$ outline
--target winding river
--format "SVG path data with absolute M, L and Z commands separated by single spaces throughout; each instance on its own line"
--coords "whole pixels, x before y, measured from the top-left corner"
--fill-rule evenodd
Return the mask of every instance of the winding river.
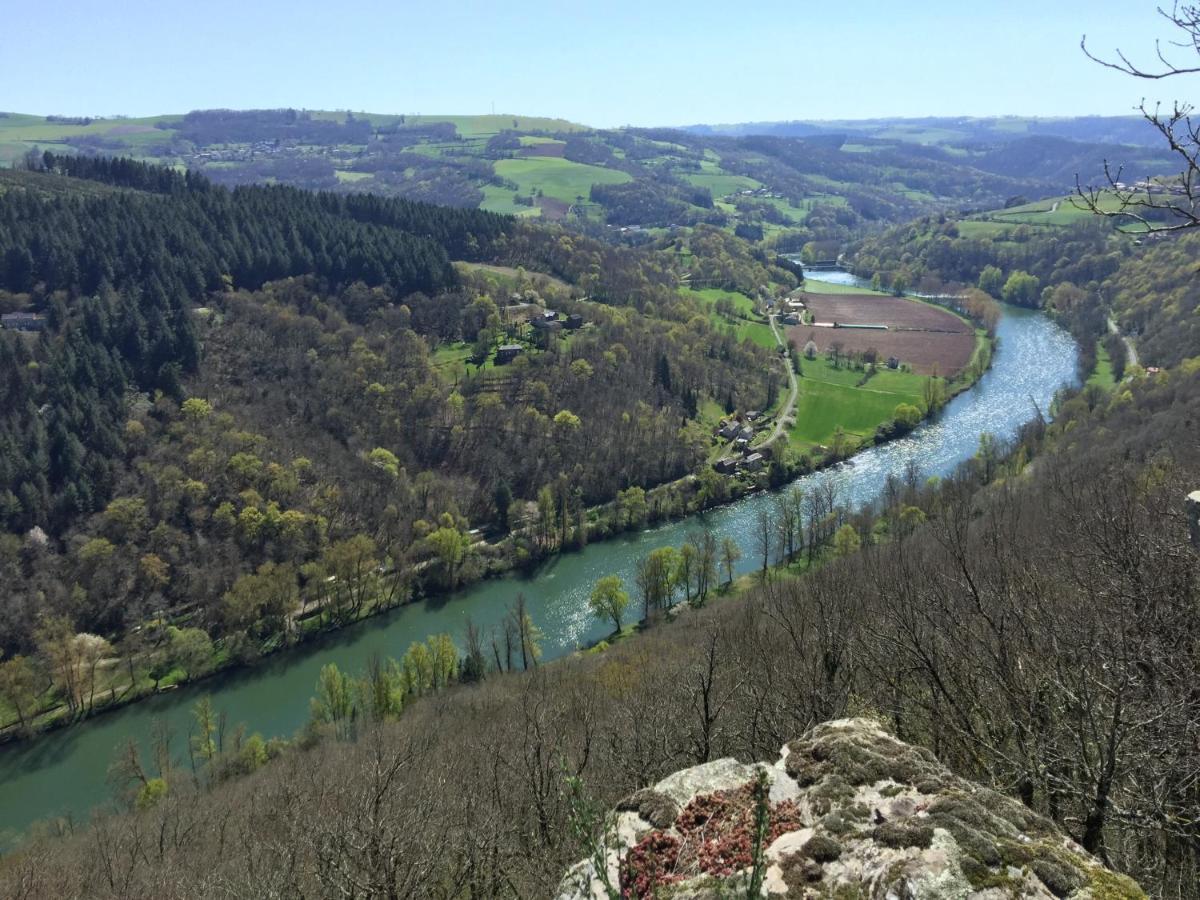
M 411 605 L 368 620 L 266 660 L 253 668 L 211 678 L 197 685 L 161 695 L 28 742 L 0 748 L 0 848 L 12 845 L 33 821 L 69 814 L 77 822 L 110 800 L 105 774 L 116 748 L 132 737 L 147 745 L 155 720 L 165 719 L 173 730 L 175 751 L 183 754 L 194 702 L 207 693 L 231 725 L 242 723 L 267 737 L 291 735 L 306 721 L 319 668 L 331 662 L 352 673 L 362 670 L 371 654 L 401 656 L 411 642 L 442 631 L 461 636 L 467 616 L 485 629 L 502 619 L 505 608 L 519 591 L 526 596 L 528 611 L 542 632 L 544 657 L 549 660 L 606 635 L 611 626 L 590 617 L 585 600 L 598 577 L 617 573 L 631 586 L 635 561 L 656 547 L 681 544 L 689 532 L 704 524 L 742 544 L 741 573 L 756 568 L 751 533 L 756 510 L 772 498 L 761 493 L 695 517 L 590 546 L 546 564 L 530 577 L 512 576 L 484 582 L 448 598 Z M 876 498 L 889 474 L 900 474 L 913 461 L 925 476 L 944 475 L 975 453 L 982 432 L 1009 437 L 1039 409 L 1045 414 L 1057 389 L 1077 380 L 1075 344 L 1067 333 L 1041 314 L 1006 307 L 998 326 L 999 345 L 991 368 L 975 387 L 959 395 L 934 419 L 900 440 L 862 452 L 849 464 L 800 479 L 800 484 L 823 477 L 836 481 L 840 500 L 861 504 Z M 854 284 L 847 272 L 812 273 L 815 279 Z

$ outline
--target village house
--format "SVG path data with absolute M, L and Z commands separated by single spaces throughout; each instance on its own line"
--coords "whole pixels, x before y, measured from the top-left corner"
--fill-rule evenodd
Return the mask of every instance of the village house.
M 514 359 L 523 352 L 524 348 L 520 345 L 516 344 L 506 344 L 497 348 L 494 359 L 495 365 L 505 365 Z
M 738 436 L 741 428 L 740 424 L 735 420 L 731 420 L 721 426 L 718 432 L 718 436 L 726 440 L 731 440 Z
M 40 331 L 44 329 L 46 322 L 45 317 L 39 314 L 20 312 L 0 315 L 0 326 L 7 330 L 31 332 Z
M 761 453 L 754 453 L 744 458 L 742 462 L 742 468 L 747 471 L 754 472 L 761 470 L 765 464 L 765 459 Z
M 582 327 L 584 323 L 582 315 L 578 314 L 571 314 L 566 317 L 565 323 L 565 327 L 570 330 L 576 330 Z
M 730 458 L 723 458 L 718 460 L 714 464 L 714 470 L 720 474 L 727 475 L 735 474 L 737 467 L 737 460 Z

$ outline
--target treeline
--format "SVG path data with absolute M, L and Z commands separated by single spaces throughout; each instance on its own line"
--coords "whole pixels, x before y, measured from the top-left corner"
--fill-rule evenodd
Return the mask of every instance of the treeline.
M 479 259 L 507 227 L 502 216 L 474 210 L 452 210 L 365 195 L 310 194 L 292 188 L 256 187 L 229 191 L 212 189 L 206 180 L 176 176 L 184 184 L 168 198 L 124 193 L 75 201 L 49 202 L 31 193 L 11 191 L 0 200 L 0 287 L 15 292 L 64 290 L 76 294 L 92 294 L 105 283 L 122 290 L 158 282 L 165 291 L 193 300 L 222 287 L 226 275 L 239 287 L 255 288 L 269 280 L 312 273 L 338 286 L 361 280 L 370 285 L 386 284 L 399 296 L 418 290 L 434 292 L 455 282 L 448 258 Z M 123 175 L 119 167 L 84 164 L 74 171 L 54 158 L 52 168 L 117 184 Z M 137 186 L 147 179 L 134 167 L 128 177 Z
M 158 193 L 173 193 L 187 191 L 206 191 L 210 183 L 200 174 L 189 170 L 181 173 L 174 169 L 142 162 L 124 157 L 69 155 L 57 155 L 48 150 L 39 156 L 30 156 L 26 164 L 32 169 L 143 191 Z
M 310 112 L 288 108 L 271 110 L 199 110 L 190 112 L 178 123 L 164 124 L 163 128 L 177 128 L 179 137 L 201 146 L 216 144 L 291 141 L 308 144 L 330 145 L 367 142 L 373 133 L 370 121 L 357 119 L 349 111 L 343 121 L 314 118 Z
M 736 602 L 714 604 L 595 654 L 428 695 L 407 705 L 395 723 L 358 716 L 352 733 L 324 715 L 328 698 L 394 696 L 354 686 L 404 684 L 403 667 L 391 677 L 323 678 L 314 710 L 333 740 L 304 740 L 265 766 L 266 747 L 247 753 L 227 742 L 226 757 L 256 773 L 231 785 L 183 774 L 143 799 L 140 811 L 108 819 L 76 838 L 36 840 L 7 859 L 0 877 L 32 896 L 77 894 L 174 896 L 217 889 L 254 892 L 273 885 L 319 895 L 351 881 L 385 892 L 437 897 L 547 895 L 583 851 L 567 779 L 577 778 L 602 809 L 679 768 L 724 757 L 761 760 L 817 722 L 849 714 L 878 716 L 903 739 L 926 745 L 958 772 L 1014 795 L 1157 897 L 1195 899 L 1200 873 L 1193 749 L 1199 725 L 1195 668 L 1196 551 L 1188 543 L 1181 498 L 1200 480 L 1200 457 L 1190 431 L 1200 393 L 1200 371 L 1193 365 L 1168 377 L 1133 382 L 1109 403 L 1081 395 L 1062 403 L 1055 424 L 1033 423 L 1006 455 L 995 446 L 935 491 L 918 477 L 894 482 L 874 517 L 848 516 L 844 556 L 801 578 L 768 577 Z M 160 835 L 177 835 L 150 858 L 129 851 Z M 193 737 L 218 733 L 200 709 Z M 963 847 L 965 858 L 987 859 L 993 847 Z M 1039 463 L 1019 474 L 1035 452 Z
M 853 269 L 863 277 L 876 278 L 884 289 L 899 285 L 931 294 L 966 286 L 977 286 L 996 297 L 1022 306 L 1041 307 L 1043 289 L 1067 282 L 1091 291 L 1115 273 L 1130 249 L 1113 234 L 1110 224 L 1103 221 L 1087 221 L 1062 229 L 1042 229 L 1019 225 L 995 237 L 968 237 L 959 234 L 959 223 L 943 215 L 923 218 L 865 239 L 853 254 Z M 1021 275 L 1005 295 L 1004 289 L 1014 274 Z
M 1200 239 L 1194 235 L 1186 235 L 1149 249 L 1133 263 L 1123 267 L 1105 287 L 1105 296 L 1110 298 L 1123 332 L 1136 335 L 1139 356 L 1147 364 L 1157 366 L 1174 366 L 1197 354 L 1200 343 L 1200 317 L 1197 313 L 1200 292 L 1197 288 L 1197 272 L 1200 265 Z

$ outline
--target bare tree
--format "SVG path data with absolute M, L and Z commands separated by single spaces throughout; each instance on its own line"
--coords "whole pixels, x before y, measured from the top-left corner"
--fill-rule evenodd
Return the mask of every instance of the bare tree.
M 1200 226 L 1200 123 L 1192 123 L 1193 105 L 1176 100 L 1167 110 L 1158 102 L 1150 104 L 1144 98 L 1138 106 L 1142 115 L 1160 134 L 1170 149 L 1184 164 L 1177 183 L 1155 183 L 1149 177 L 1131 186 L 1123 181 L 1123 167 L 1104 160 L 1105 185 L 1085 185 L 1077 175 L 1073 205 L 1101 216 L 1142 223 L 1147 232 L 1173 232 Z M 1136 64 L 1120 49 L 1115 50 L 1115 58 L 1098 56 L 1088 48 L 1086 34 L 1081 40 L 1081 48 L 1088 58 L 1103 66 L 1137 78 L 1156 81 L 1177 76 L 1200 74 L 1200 65 L 1181 64 L 1177 58 L 1181 51 L 1186 55 L 1188 51 L 1200 56 L 1200 4 L 1175 1 L 1170 9 L 1158 8 L 1158 14 L 1170 24 L 1178 39 L 1155 42 L 1156 62 L 1150 66 Z

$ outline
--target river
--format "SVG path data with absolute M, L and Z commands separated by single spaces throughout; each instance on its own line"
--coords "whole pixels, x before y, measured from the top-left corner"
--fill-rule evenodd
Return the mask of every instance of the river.
M 679 544 L 701 524 L 736 539 L 743 549 L 740 573 L 757 568 L 752 535 L 755 512 L 772 497 L 761 493 L 695 517 L 593 545 L 550 561 L 529 578 L 514 575 L 481 583 L 447 598 L 415 604 L 378 616 L 265 660 L 253 668 L 217 676 L 196 685 L 154 697 L 37 739 L 0 748 L 0 848 L 12 845 L 33 821 L 69 814 L 78 822 L 111 799 L 105 773 L 116 748 L 132 737 L 147 746 L 154 721 L 164 717 L 175 733 L 175 752 L 184 754 L 193 703 L 207 693 L 232 726 L 239 723 L 266 736 L 289 736 L 305 723 L 320 667 L 332 662 L 351 672 L 361 671 L 371 655 L 400 656 L 412 642 L 442 631 L 461 637 L 467 616 L 485 629 L 500 621 L 517 592 L 525 594 L 528 611 L 542 633 L 544 659 L 551 659 L 604 636 L 612 627 L 589 616 L 585 601 L 597 578 L 617 573 L 631 589 L 635 561 L 656 547 Z M 975 387 L 955 397 L 936 418 L 903 439 L 864 451 L 847 464 L 799 479 L 800 486 L 819 478 L 833 478 L 841 501 L 862 504 L 876 498 L 890 473 L 900 474 L 914 461 L 924 476 L 944 475 L 975 453 L 982 432 L 1009 437 L 1039 409 L 1046 414 L 1056 390 L 1077 380 L 1075 344 L 1068 334 L 1042 314 L 1006 307 L 998 325 L 999 345 L 991 368 Z M 846 272 L 811 273 L 814 279 L 856 283 Z

